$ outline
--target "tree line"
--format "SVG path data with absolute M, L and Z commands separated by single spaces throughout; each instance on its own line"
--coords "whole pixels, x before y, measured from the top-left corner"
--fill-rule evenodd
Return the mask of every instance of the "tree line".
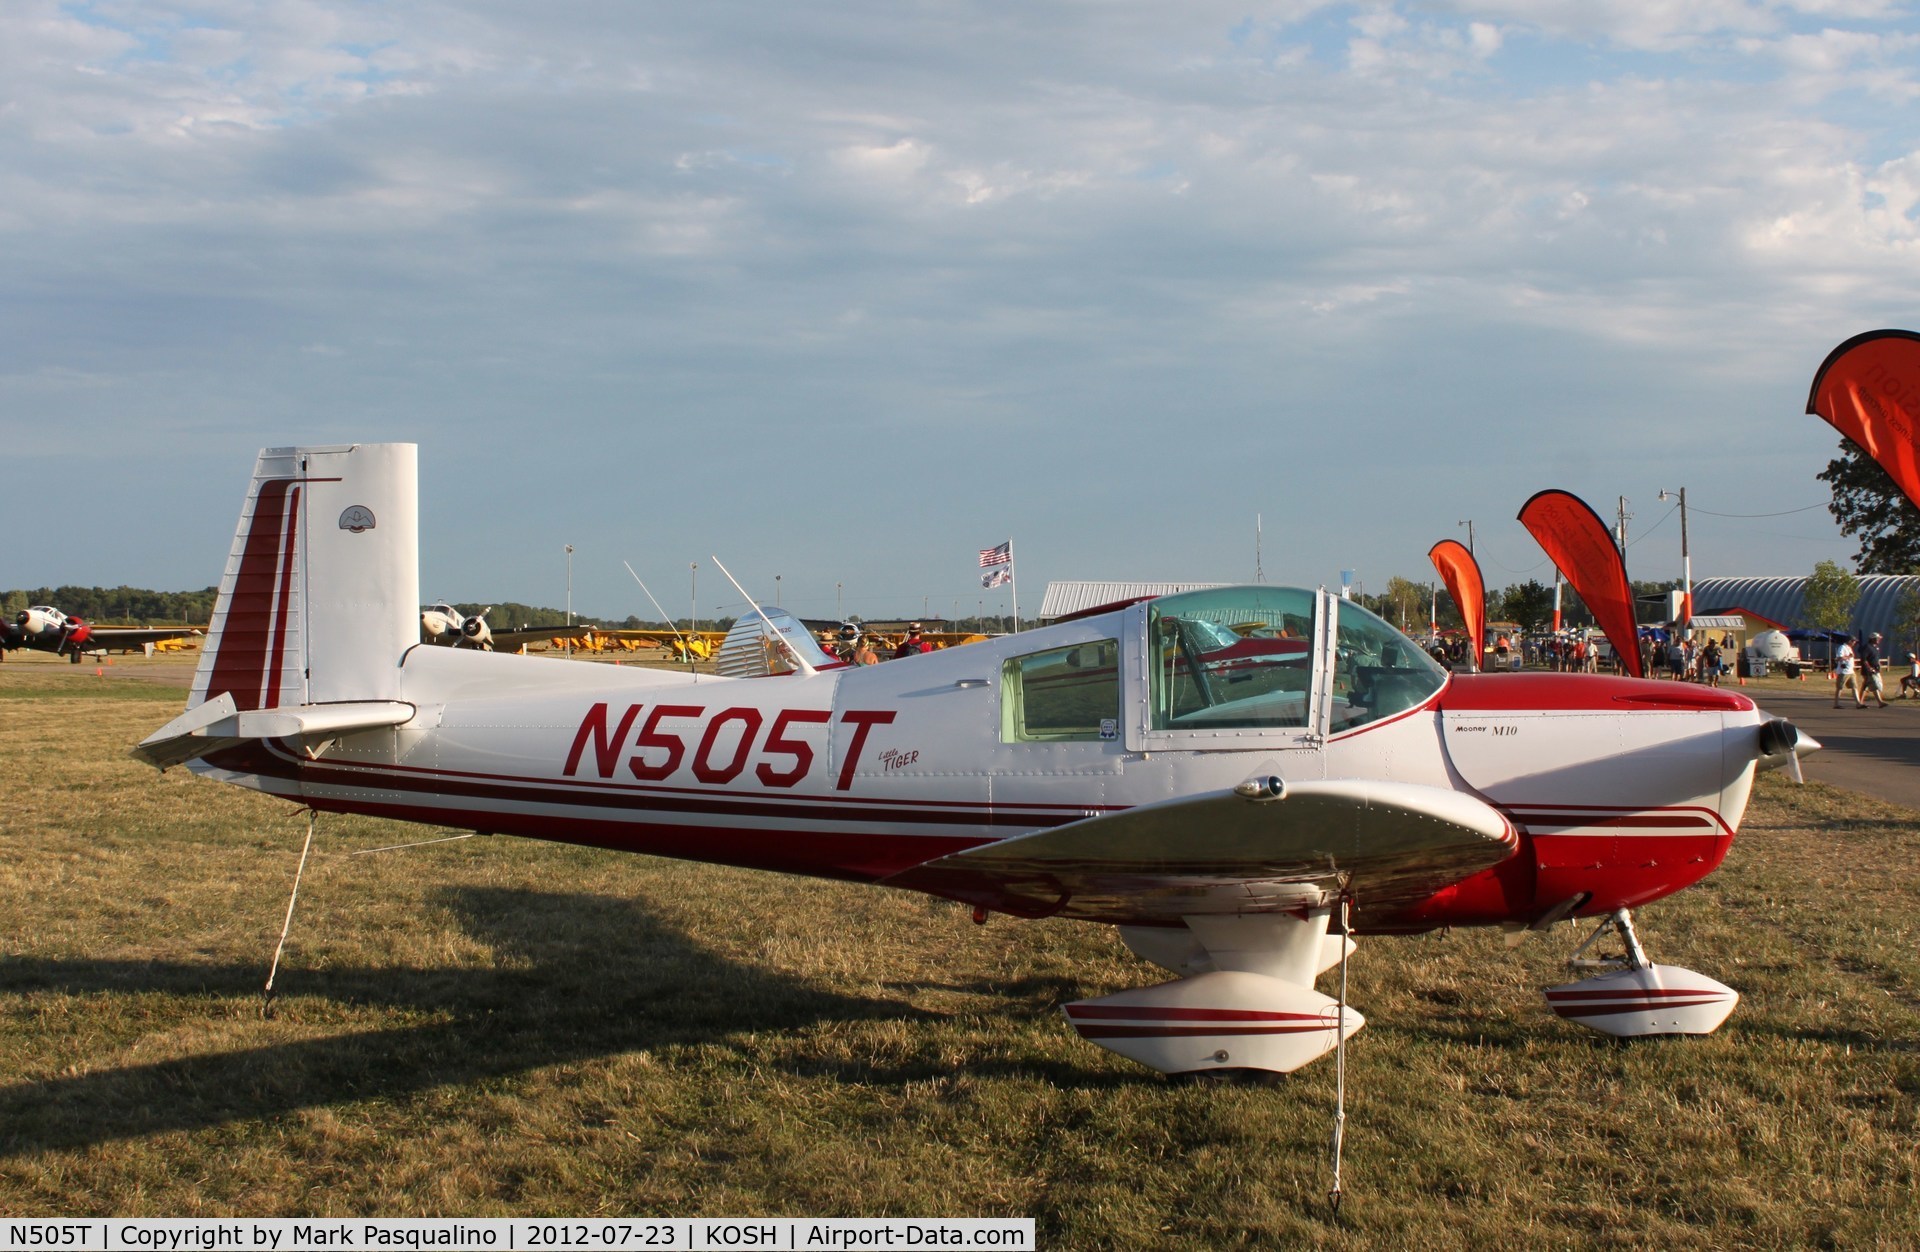
M 121 586 L 112 588 L 65 586 L 0 591 L 0 611 L 9 619 L 30 606 L 49 605 L 65 613 L 88 620 L 159 627 L 207 625 L 218 593 L 215 586 L 196 591 L 167 592 Z
M 31 605 L 50 605 L 71 616 L 97 622 L 161 627 L 182 626 L 204 627 L 210 622 L 218 588 L 172 592 L 122 586 L 110 588 L 65 585 L 0 591 L 0 616 L 10 619 Z M 565 610 L 508 601 L 492 602 L 454 602 L 448 606 L 467 617 L 485 611 L 488 624 L 497 629 L 562 629 L 570 620 Z M 987 634 L 1005 633 L 1013 629 L 1011 617 L 986 615 L 947 622 L 932 622 L 929 627 Z M 665 630 L 669 624 L 629 615 L 623 619 L 599 618 L 574 612 L 571 623 L 602 629 Z M 735 617 L 687 619 L 675 619 L 670 626 L 678 630 L 724 631 L 732 627 Z

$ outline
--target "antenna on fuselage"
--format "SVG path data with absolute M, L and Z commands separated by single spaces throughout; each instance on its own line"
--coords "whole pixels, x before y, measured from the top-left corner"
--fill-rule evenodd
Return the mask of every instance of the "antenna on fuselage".
M 817 673 L 817 669 L 803 658 L 795 648 L 787 645 L 779 630 L 761 607 L 716 557 L 710 555 L 710 559 L 746 601 L 766 626 L 775 642 L 779 643 L 802 674 L 810 677 Z
M 691 644 L 673 625 L 670 617 L 652 594 L 644 582 L 634 570 L 630 563 L 623 560 L 623 564 L 660 615 L 663 620 L 681 645 L 682 654 L 687 657 L 690 671 L 692 670 L 693 654 Z

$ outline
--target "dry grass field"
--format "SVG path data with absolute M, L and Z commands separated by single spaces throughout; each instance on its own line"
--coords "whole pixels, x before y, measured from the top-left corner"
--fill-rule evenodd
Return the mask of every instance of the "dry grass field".
M 899 893 L 489 837 L 361 857 L 349 853 L 442 833 L 369 821 L 324 819 L 279 980 L 277 1013 L 263 1020 L 259 994 L 305 831 L 299 810 L 175 771 L 160 776 L 126 757 L 127 746 L 177 712 L 182 692 L 110 670 L 9 661 L 0 671 L 6 786 L 0 808 L 0 1213 L 66 1215 L 1032 1215 L 1046 1247 L 1920 1247 L 1920 835 L 1915 813 L 1768 777 L 1725 869 L 1700 886 L 1637 916 L 1654 959 L 1697 968 L 1741 990 L 1744 1002 L 1715 1037 L 1615 1043 L 1553 1019 L 1539 997 L 1582 932 L 1563 927 L 1511 951 L 1485 932 L 1364 942 L 1351 967 L 1353 1001 L 1370 1019 L 1350 1049 L 1347 1201 L 1336 1218 L 1324 1202 L 1334 1071 L 1324 1062 L 1267 1088 L 1170 1082 L 1075 1039 L 1058 1015 L 1062 1001 L 1161 980 L 1101 929 L 1067 923 L 971 925 L 963 909 Z

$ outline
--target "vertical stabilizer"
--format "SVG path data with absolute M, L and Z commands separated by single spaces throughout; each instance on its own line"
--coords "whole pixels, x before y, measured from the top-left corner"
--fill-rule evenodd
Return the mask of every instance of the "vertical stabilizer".
M 227 693 L 241 710 L 398 697 L 402 654 L 419 639 L 417 504 L 417 447 L 411 444 L 362 444 L 330 447 L 265 449 L 260 453 L 239 521 L 188 707 Z

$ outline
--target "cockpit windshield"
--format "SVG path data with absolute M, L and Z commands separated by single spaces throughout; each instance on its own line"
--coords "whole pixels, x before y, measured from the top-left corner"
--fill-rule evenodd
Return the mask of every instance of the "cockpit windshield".
M 1348 600 L 1338 604 L 1331 730 L 1338 732 L 1398 714 L 1427 700 L 1444 685 L 1448 674 L 1427 652 L 1381 618 Z
M 1153 730 L 1307 728 L 1312 723 L 1311 695 L 1316 594 L 1303 589 L 1242 585 L 1187 593 L 1153 600 L 1148 611 L 1149 655 L 1152 659 Z M 1381 619 L 1346 600 L 1338 604 L 1329 732 L 1344 731 L 1421 704 L 1444 684 L 1446 675 L 1419 647 Z

